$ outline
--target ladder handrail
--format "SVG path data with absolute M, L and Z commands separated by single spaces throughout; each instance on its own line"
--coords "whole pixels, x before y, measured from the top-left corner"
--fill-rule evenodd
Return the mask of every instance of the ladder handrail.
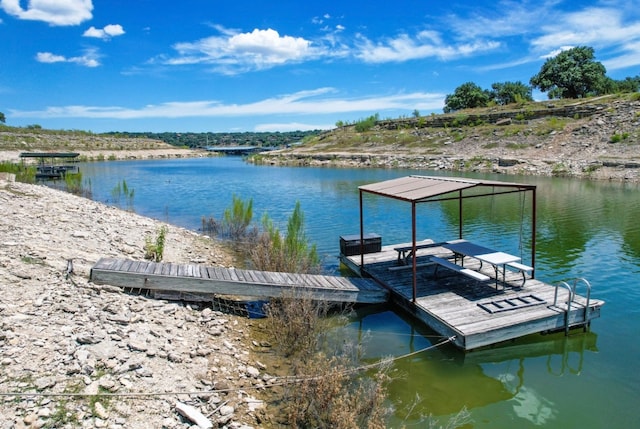
M 585 324 L 589 321 L 587 320 L 588 316 L 588 311 L 590 302 L 591 286 L 590 282 L 584 278 L 576 278 L 574 281 L 573 285 L 574 299 L 577 292 L 577 287 L 579 283 L 584 283 L 587 289 L 585 308 L 584 316 Z
M 554 296 L 554 301 L 553 306 L 557 306 L 557 301 L 558 291 L 559 287 L 563 287 L 567 289 L 569 293 L 569 299 L 567 302 L 567 307 L 565 311 L 565 335 L 568 335 L 569 329 L 569 315 L 571 308 L 571 303 L 574 299 L 574 293 L 573 289 L 569 284 L 564 281 L 557 283 L 556 286 Z

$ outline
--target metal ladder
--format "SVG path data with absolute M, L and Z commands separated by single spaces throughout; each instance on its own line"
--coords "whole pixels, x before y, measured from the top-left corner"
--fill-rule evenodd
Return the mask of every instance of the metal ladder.
M 571 305 L 575 300 L 578 285 L 584 284 L 586 288 L 586 301 L 584 307 L 584 312 L 583 321 L 575 323 L 573 326 L 583 326 L 585 332 L 589 324 L 588 314 L 590 301 L 591 287 L 590 283 L 585 278 L 576 278 L 571 286 L 565 281 L 560 282 L 555 286 L 554 301 L 553 306 L 557 307 L 558 292 L 559 288 L 566 288 L 569 294 L 569 300 L 566 302 L 567 306 L 565 312 L 565 335 L 568 335 L 570 327 L 569 318 L 571 310 Z

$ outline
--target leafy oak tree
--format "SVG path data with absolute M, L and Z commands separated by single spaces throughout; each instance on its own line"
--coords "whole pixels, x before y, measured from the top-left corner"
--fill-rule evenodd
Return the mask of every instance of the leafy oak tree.
M 0 121 L 1 123 L 5 123 L 6 118 L 5 117 L 4 113 L 2 112 L 0 112 Z
M 533 101 L 532 92 L 532 88 L 529 86 L 519 81 L 513 82 L 508 81 L 501 83 L 493 83 L 490 93 L 491 99 L 500 105 L 507 105 L 512 103 L 528 101 Z
M 587 96 L 600 94 L 606 92 L 606 70 L 603 64 L 594 60 L 594 49 L 586 46 L 579 46 L 562 52 L 552 58 L 547 59 L 539 73 L 530 78 L 530 85 L 548 93 L 548 98 L 582 98 Z
M 454 93 L 446 96 L 445 101 L 444 112 L 448 113 L 459 110 L 468 108 L 485 107 L 490 100 L 490 95 L 488 91 L 482 89 L 476 84 L 472 82 L 467 82 L 457 87 L 454 91 Z

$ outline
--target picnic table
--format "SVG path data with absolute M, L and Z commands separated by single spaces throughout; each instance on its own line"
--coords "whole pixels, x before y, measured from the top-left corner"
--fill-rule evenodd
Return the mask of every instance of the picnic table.
M 441 245 L 446 249 L 451 250 L 454 254 L 456 264 L 458 258 L 461 258 L 461 265 L 464 266 L 464 257 L 472 257 L 480 261 L 481 265 L 485 262 L 491 265 L 495 270 L 496 290 L 498 286 L 500 267 L 502 270 L 502 280 L 504 285 L 505 279 L 506 266 L 511 263 L 516 263 L 520 261 L 520 257 L 499 251 L 464 240 L 455 240 Z
M 403 265 L 408 265 L 410 259 L 414 257 L 413 253 L 414 249 L 412 244 L 408 244 L 406 245 L 402 245 L 394 248 L 395 251 L 398 252 L 398 264 Z M 434 243 L 432 240 L 428 239 L 420 242 L 416 242 L 416 246 L 415 248 L 416 252 L 421 249 L 440 246 L 444 243 Z

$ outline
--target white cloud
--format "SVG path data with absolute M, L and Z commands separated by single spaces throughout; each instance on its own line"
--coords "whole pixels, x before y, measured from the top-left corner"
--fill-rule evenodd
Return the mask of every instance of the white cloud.
M 321 88 L 313 90 L 302 91 L 245 104 L 227 104 L 213 100 L 182 102 L 178 101 L 146 106 L 138 108 L 87 106 L 72 106 L 50 107 L 41 111 L 12 111 L 12 117 L 49 118 L 99 118 L 122 119 L 163 118 L 214 117 L 266 116 L 275 114 L 284 115 L 317 115 L 326 114 L 333 115 L 343 113 L 380 111 L 399 109 L 409 112 L 415 109 L 427 111 L 441 109 L 443 105 L 444 94 L 418 92 L 366 97 L 354 99 L 340 98 L 328 95 L 336 93 L 334 88 Z
M 621 12 L 617 10 L 604 8 L 589 8 L 579 11 L 565 14 L 561 22 L 549 24 L 542 27 L 543 35 L 533 40 L 532 46 L 540 51 L 555 49 L 563 45 L 582 45 L 598 47 L 627 42 L 631 40 L 640 40 L 640 21 L 636 22 L 625 23 Z
M 616 56 L 616 57 L 602 61 L 608 71 L 622 69 L 626 68 L 640 65 L 640 40 L 633 42 L 629 43 L 625 43 L 623 46 L 624 54 Z
M 433 57 L 448 60 L 469 56 L 477 53 L 490 51 L 499 47 L 501 43 L 494 41 L 478 41 L 449 45 L 443 42 L 439 33 L 431 31 L 423 31 L 412 37 L 406 34 L 402 34 L 392 39 L 388 39 L 383 42 L 374 43 L 362 35 L 358 37 L 357 47 L 358 51 L 356 56 L 365 62 L 372 63 L 399 62 Z
M 105 40 L 118 36 L 125 34 L 125 32 L 122 26 L 118 24 L 109 24 L 102 29 L 98 29 L 92 26 L 83 33 L 83 37 L 87 37 L 98 38 Z
M 509 36 L 519 36 L 538 33 L 539 27 L 548 22 L 552 22 L 557 19 L 554 7 L 558 0 L 534 1 L 512 1 L 502 0 L 497 5 L 493 4 L 487 9 L 475 8 L 473 14 L 463 18 L 452 15 L 445 18 L 444 22 L 446 26 L 452 29 L 457 38 L 466 40 L 480 38 L 493 38 Z
M 36 61 L 43 63 L 74 63 L 83 66 L 92 68 L 101 65 L 98 60 L 99 56 L 95 50 L 86 50 L 84 55 L 75 57 L 67 57 L 47 52 L 38 52 L 36 55 Z
M 19 19 L 26 20 L 42 21 L 55 26 L 62 26 L 77 25 L 92 18 L 92 11 L 93 9 L 92 0 L 30 0 L 26 9 L 23 9 L 20 4 L 20 0 L 0 0 L 0 6 L 6 13 Z
M 593 7 L 565 14 L 557 23 L 548 24 L 542 27 L 543 34 L 532 41 L 532 47 L 539 52 L 546 52 L 559 53 L 567 47 L 580 46 L 590 46 L 594 48 L 597 60 L 602 62 L 608 70 L 620 69 L 640 65 L 640 20 L 625 19 L 625 15 L 619 9 L 599 7 Z M 615 50 L 606 52 L 611 49 Z
M 579 46 L 590 46 L 595 49 L 596 59 L 604 64 L 608 70 L 619 69 L 640 65 L 640 24 L 637 8 L 628 2 L 612 0 L 600 2 L 600 6 L 581 6 L 577 3 L 567 10 L 568 5 L 557 0 L 531 1 L 517 1 L 503 0 L 498 6 L 490 9 L 478 9 L 471 15 L 463 18 L 451 15 L 444 21 L 452 30 L 453 36 L 460 40 L 476 41 L 485 38 L 490 39 L 501 38 L 503 46 L 508 47 L 512 40 L 519 45 L 524 38 L 529 44 L 529 52 L 515 52 L 521 58 L 508 60 L 500 64 L 482 67 L 484 71 L 512 67 L 550 57 L 570 47 Z
M 163 60 L 164 63 L 173 65 L 190 64 L 214 64 L 217 71 L 229 74 L 233 74 L 242 71 L 267 69 L 275 66 L 293 62 L 297 62 L 317 56 L 317 50 L 313 48 L 311 42 L 301 37 L 281 36 L 277 31 L 272 29 L 262 30 L 256 29 L 248 33 L 238 33 L 218 28 L 222 35 L 209 37 L 192 42 L 185 42 L 174 45 L 174 49 L 178 52 L 179 56 Z

